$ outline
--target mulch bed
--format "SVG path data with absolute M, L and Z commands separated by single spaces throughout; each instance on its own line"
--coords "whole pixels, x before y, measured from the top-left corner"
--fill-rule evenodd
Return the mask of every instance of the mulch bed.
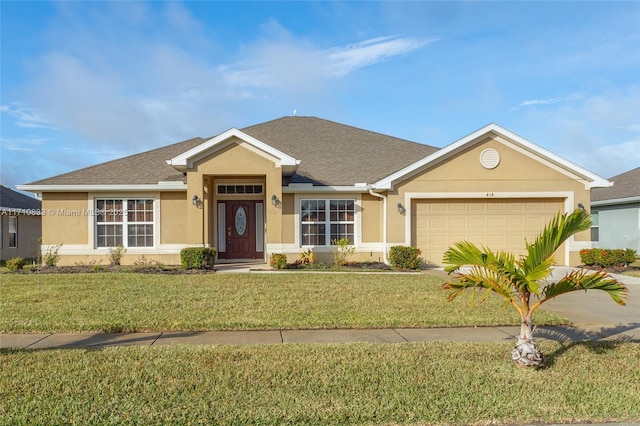
M 77 265 L 75 266 L 46 266 L 19 270 L 12 273 L 27 274 L 52 274 L 50 273 L 61 274 L 88 273 L 105 273 L 112 272 L 133 273 L 156 274 L 176 275 L 183 274 L 206 274 L 215 273 L 215 269 L 190 269 L 186 270 L 179 267 L 132 266 L 106 265 Z

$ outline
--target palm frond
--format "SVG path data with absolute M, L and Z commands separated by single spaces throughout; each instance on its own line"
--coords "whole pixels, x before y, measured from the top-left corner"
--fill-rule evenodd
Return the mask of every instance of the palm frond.
M 575 270 L 570 273 L 558 281 L 547 286 L 543 292 L 543 298 L 538 304 L 543 303 L 557 296 L 571 292 L 581 290 L 600 290 L 604 291 L 617 303 L 621 305 L 625 305 L 625 299 L 628 298 L 628 288 L 622 283 L 604 272 L 596 272 L 584 270 Z
M 474 244 L 468 241 L 461 241 L 454 243 L 454 247 L 449 248 L 443 255 L 443 262 L 445 266 L 444 270 L 448 273 L 455 271 L 464 266 L 469 265 L 481 265 L 485 264 L 487 256 Z
M 590 215 L 581 209 L 577 209 L 570 214 L 564 213 L 565 214 L 558 213 L 545 227 L 532 244 L 527 244 L 527 251 L 528 255 L 522 259 L 522 265 L 526 272 L 537 270 L 544 263 L 548 263 L 554 254 L 567 239 L 579 232 L 587 230 L 591 227 L 591 222 Z

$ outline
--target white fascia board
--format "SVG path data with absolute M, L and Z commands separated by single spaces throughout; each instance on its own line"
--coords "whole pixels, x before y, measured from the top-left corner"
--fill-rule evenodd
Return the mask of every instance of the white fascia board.
M 633 197 L 622 198 L 597 201 L 593 201 L 590 203 L 592 207 L 604 206 L 609 205 L 616 205 L 623 204 L 640 203 L 640 196 L 635 196 Z
M 356 186 L 314 186 L 310 184 L 291 184 L 288 186 L 282 186 L 282 193 L 334 193 L 338 192 L 343 193 L 369 193 L 368 187 Z
M 177 184 L 172 183 L 168 184 L 164 183 L 152 184 L 124 185 L 123 184 L 105 185 L 16 185 L 16 188 L 22 191 L 37 192 L 114 192 L 112 191 L 127 192 L 154 191 L 187 191 L 187 185 L 181 182 Z
M 494 123 L 492 123 L 441 149 L 432 154 L 377 182 L 372 186 L 377 189 L 392 189 L 395 182 L 401 179 L 407 175 L 430 164 L 434 164 L 439 161 L 448 158 L 466 146 L 480 140 L 483 136 L 493 133 L 508 138 L 514 143 L 535 154 L 557 164 L 563 168 L 568 170 L 575 174 L 584 178 L 588 181 L 587 188 L 602 187 L 607 187 L 612 185 L 609 181 L 558 156 L 514 133 Z
M 278 158 L 282 167 L 294 167 L 298 165 L 300 161 L 282 152 L 235 128 L 231 128 L 225 132 L 165 162 L 168 164 L 177 168 L 184 168 L 191 167 L 191 163 L 193 158 L 198 156 L 207 151 L 214 151 L 218 146 L 222 146 L 225 141 L 233 137 L 235 137 L 276 158 Z

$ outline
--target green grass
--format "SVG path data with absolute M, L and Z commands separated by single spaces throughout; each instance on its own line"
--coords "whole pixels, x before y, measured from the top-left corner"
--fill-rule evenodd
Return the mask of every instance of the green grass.
M 591 422 L 638 422 L 640 416 L 640 344 L 584 343 L 565 346 L 547 341 L 542 344 L 552 366 L 539 371 L 518 368 L 510 360 L 511 344 L 495 343 L 478 344 L 434 342 L 430 343 L 321 345 L 121 347 L 95 350 L 0 351 L 0 425 L 38 424 L 259 424 L 263 425 L 346 424 L 489 424 Z
M 518 314 L 496 297 L 490 297 L 486 303 L 470 304 L 472 292 L 450 303 L 446 302 L 447 293 L 441 288 L 444 278 L 426 274 L 333 274 L 292 272 L 283 274 L 199 274 L 169 275 L 120 273 L 80 274 L 11 274 L 0 276 L 0 332 L 47 332 L 92 331 L 119 332 L 183 330 L 307 329 L 322 328 L 357 328 L 518 325 Z M 537 325 L 567 323 L 564 319 L 541 311 L 534 319 Z

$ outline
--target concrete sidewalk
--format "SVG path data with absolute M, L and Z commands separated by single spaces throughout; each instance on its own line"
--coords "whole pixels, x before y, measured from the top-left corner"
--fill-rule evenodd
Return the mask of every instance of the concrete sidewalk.
M 514 342 L 519 332 L 519 327 L 461 327 L 459 328 L 422 328 L 303 330 L 228 331 L 180 332 L 121 333 L 57 333 L 35 334 L 0 334 L 0 349 L 100 348 L 112 346 L 156 346 L 181 344 L 194 345 L 227 345 L 313 343 L 319 344 L 336 343 L 394 343 L 444 341 L 475 342 Z M 536 338 L 563 342 L 586 341 L 611 341 L 640 342 L 640 324 L 587 330 L 573 327 L 557 326 L 543 326 L 536 328 Z

